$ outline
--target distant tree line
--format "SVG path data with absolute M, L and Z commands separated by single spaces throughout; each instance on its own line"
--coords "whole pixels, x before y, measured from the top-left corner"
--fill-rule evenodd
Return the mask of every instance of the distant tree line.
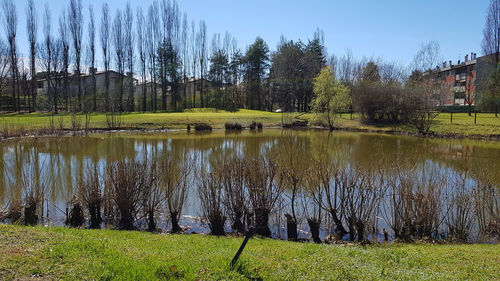
M 93 6 L 83 7 L 81 0 L 69 0 L 59 16 L 57 29 L 53 27 L 51 11 L 48 3 L 44 6 L 43 19 L 39 19 L 33 0 L 26 0 L 26 28 L 29 50 L 29 61 L 19 52 L 17 39 L 18 26 L 16 2 L 12 0 L 2 0 L 2 23 L 5 33 L 4 39 L 0 39 L 0 110 L 14 111 L 61 110 L 78 112 L 113 111 L 125 112 L 142 111 L 175 111 L 196 107 L 209 107 L 231 110 L 245 108 L 271 111 L 279 109 L 283 112 L 320 112 L 336 107 L 336 112 L 355 110 L 361 112 L 364 120 L 372 122 L 406 122 L 421 118 L 432 108 L 442 103 L 438 86 L 423 79 L 425 73 L 440 63 L 439 44 L 435 41 L 423 45 L 416 55 L 409 69 L 400 65 L 373 58 L 355 59 L 349 50 L 342 56 L 327 56 L 322 30 L 317 30 L 307 42 L 288 40 L 282 37 L 275 51 L 271 52 L 267 43 L 260 36 L 244 50 L 240 49 L 236 39 L 227 32 L 223 35 L 216 33 L 209 41 L 206 22 L 189 21 L 186 13 L 181 12 L 176 0 L 156 0 L 144 11 L 141 6 L 134 10 L 129 2 L 124 9 L 112 13 L 106 2 L 100 8 L 100 15 L 96 18 Z M 491 0 L 484 31 L 483 53 L 495 55 L 497 66 L 499 59 L 500 0 Z M 346 88 L 343 99 L 315 101 L 314 81 L 325 66 L 331 67 L 334 80 Z M 484 108 L 498 112 L 498 68 L 478 99 Z M 96 79 L 97 57 L 101 57 L 104 74 L 104 90 L 97 91 Z M 42 97 L 37 94 L 37 79 L 45 79 L 49 88 Z M 90 86 L 82 86 L 84 67 L 89 68 Z M 118 80 L 110 77 L 110 69 L 118 73 Z M 38 31 L 40 22 L 43 36 L 38 39 Z M 422 114 L 407 113 L 410 107 Z M 118 91 L 110 91 L 111 85 L 117 85 Z M 210 80 L 210 88 L 206 85 L 205 80 Z M 140 94 L 134 92 L 138 87 Z

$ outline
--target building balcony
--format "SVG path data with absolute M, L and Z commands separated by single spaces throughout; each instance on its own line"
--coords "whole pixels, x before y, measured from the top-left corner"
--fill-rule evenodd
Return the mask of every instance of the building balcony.
M 461 92 L 465 92 L 465 86 L 456 86 L 452 88 L 452 90 L 454 93 Z
M 465 81 L 466 79 L 466 74 L 464 73 L 462 74 L 457 74 L 456 77 L 456 81 Z

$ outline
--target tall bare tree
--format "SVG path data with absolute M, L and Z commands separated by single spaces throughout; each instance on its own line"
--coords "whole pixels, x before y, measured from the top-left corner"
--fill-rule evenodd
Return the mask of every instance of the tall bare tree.
M 482 50 L 485 55 L 495 54 L 496 62 L 498 63 L 500 59 L 500 0 L 490 0 L 490 4 L 488 8 L 488 12 L 484 29 L 483 28 L 483 33 Z
M 134 80 L 133 73 L 134 57 L 133 53 L 134 49 L 134 33 L 132 32 L 133 28 L 133 15 L 131 7 L 128 1 L 125 9 L 124 20 L 124 26 L 125 30 L 124 34 L 126 54 L 127 74 L 128 79 L 127 80 L 127 88 L 128 92 L 127 105 L 127 109 L 130 113 L 134 111 L 134 84 L 133 86 Z
M 89 14 L 88 37 L 88 48 L 90 60 L 91 69 L 91 89 L 93 101 L 93 111 L 96 112 L 97 110 L 97 99 L 96 80 L 95 73 L 96 75 L 95 61 L 96 61 L 95 38 L 95 28 L 94 15 L 93 6 L 89 4 Z
M 181 44 L 182 54 L 182 67 L 183 71 L 182 75 L 183 87 L 183 95 L 184 93 L 183 102 L 183 108 L 187 108 L 187 89 L 188 73 L 190 65 L 189 62 L 190 57 L 189 59 L 188 37 L 189 27 L 188 22 L 187 15 L 186 12 L 183 16 L 182 23 Z
M 82 96 L 81 73 L 81 50 L 82 46 L 83 26 L 82 4 L 81 0 L 70 0 L 69 7 L 69 23 L 70 31 L 72 36 L 74 52 L 75 56 L 75 72 L 77 87 L 77 101 L 76 110 L 82 110 Z
M 45 70 L 45 78 L 47 82 L 47 94 L 49 97 L 53 97 L 53 109 L 54 113 L 57 113 L 57 99 L 55 96 L 55 83 L 52 70 L 53 56 L 53 42 L 51 17 L 51 13 L 50 8 L 48 3 L 46 3 L 45 8 L 43 20 L 43 30 L 44 38 L 43 44 L 41 50 L 41 57 L 42 65 Z
M 412 64 L 413 64 L 413 70 L 417 70 L 421 72 L 424 72 L 428 70 L 432 69 L 441 62 L 440 46 L 437 41 L 430 41 L 430 42 L 422 44 L 419 50 L 415 56 L 414 56 Z
M 489 97 L 486 98 L 492 101 L 495 114 L 497 118 L 500 104 L 498 89 L 499 88 L 498 83 L 500 83 L 497 78 L 500 74 L 500 27 L 500 0 L 491 0 L 488 9 L 488 13 L 486 19 L 485 27 L 483 31 L 483 35 L 482 50 L 485 55 L 494 55 L 496 70 L 494 74 L 488 80 L 488 84 Z
M 148 49 L 150 64 L 149 68 L 152 81 L 151 98 L 151 107 L 153 112 L 157 110 L 157 70 L 157 56 L 156 51 L 160 41 L 161 41 L 160 27 L 159 10 L 159 6 L 157 1 L 153 1 L 153 2 L 149 8 L 148 11 L 147 36 L 146 37 Z
M 8 48 L 4 41 L 0 38 L 0 98 L 4 93 L 4 91 L 7 86 L 8 82 L 7 75 L 8 77 L 9 55 Z
M 145 38 L 146 38 L 147 34 L 144 15 L 143 11 L 140 6 L 137 11 L 137 20 L 136 24 L 137 24 L 136 30 L 137 34 L 137 47 L 139 55 L 141 72 L 141 77 L 142 99 L 142 111 L 146 113 L 147 107 L 147 95 L 146 74 L 147 50 L 147 46 Z
M 120 112 L 124 111 L 123 103 L 124 87 L 124 82 L 125 60 L 125 54 L 124 49 L 125 39 L 123 27 L 123 20 L 122 13 L 119 9 L 116 13 L 113 23 L 112 30 L 113 43 L 115 54 L 115 61 L 116 65 L 119 75 L 119 89 L 118 96 L 113 103 L 114 104 L 118 101 L 118 108 Z
M 69 53 L 70 49 L 69 40 L 68 19 L 66 9 L 63 10 L 59 18 L 59 34 L 60 38 L 61 48 L 63 79 L 63 93 L 65 101 L 65 110 L 69 112 L 69 99 L 70 95 L 69 90 Z
M 31 94 L 30 111 L 36 110 L 36 69 L 35 65 L 36 57 L 37 18 L 37 14 L 35 10 L 34 0 L 28 0 L 26 11 L 27 27 L 27 31 L 28 39 L 30 47 L 30 63 L 31 85 Z
M 207 27 L 205 21 L 201 21 L 200 24 L 197 38 L 198 50 L 199 67 L 200 79 L 200 95 L 201 107 L 204 107 L 205 105 L 203 93 L 203 83 L 204 75 L 206 71 L 208 57 L 207 54 Z
M 103 59 L 105 74 L 105 110 L 109 112 L 109 94 L 110 80 L 109 76 L 110 58 L 111 57 L 110 52 L 110 21 L 109 8 L 107 3 L 104 3 L 102 7 L 100 31 L 100 41 L 103 54 Z
M 191 26 L 191 39 L 190 37 L 191 43 L 191 61 L 192 65 L 191 76 L 192 76 L 194 80 L 197 74 L 198 55 L 197 48 L 197 43 L 196 45 L 197 40 L 196 25 L 194 21 L 192 21 Z M 196 88 L 194 84 L 192 87 L 192 107 L 196 107 Z
M 17 57 L 17 46 L 16 42 L 17 28 L 17 13 L 15 3 L 11 0 L 3 0 L 2 6 L 4 17 L 4 27 L 6 34 L 7 39 L 9 46 L 10 68 L 11 77 L 12 81 L 12 95 L 13 111 L 21 110 L 20 105 L 19 88 L 17 85 L 18 70 Z

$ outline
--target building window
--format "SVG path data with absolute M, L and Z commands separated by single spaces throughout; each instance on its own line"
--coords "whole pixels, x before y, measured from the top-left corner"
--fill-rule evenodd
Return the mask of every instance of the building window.
M 37 85 L 38 89 L 43 89 L 44 87 L 43 86 L 43 82 L 38 82 Z
M 454 98 L 457 99 L 465 99 L 466 95 L 465 92 L 457 92 L 455 93 L 454 94 Z

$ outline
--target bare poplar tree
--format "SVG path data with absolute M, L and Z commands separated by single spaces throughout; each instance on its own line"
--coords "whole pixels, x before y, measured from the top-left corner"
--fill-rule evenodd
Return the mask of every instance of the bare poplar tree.
M 142 82 L 141 80 L 142 96 L 142 111 L 146 113 L 147 107 L 147 98 L 146 75 L 146 69 L 147 55 L 146 51 L 147 47 L 147 43 L 145 39 L 147 36 L 147 32 L 145 24 L 145 20 L 143 11 L 140 6 L 137 11 L 137 25 L 136 29 L 137 35 L 137 47 L 139 55 L 141 71 L 141 76 Z
M 57 113 L 57 99 L 55 95 L 54 83 L 52 70 L 53 56 L 53 41 L 52 30 L 51 15 L 50 8 L 48 2 L 45 5 L 45 10 L 43 20 L 43 29 L 44 37 L 43 46 L 41 50 L 42 65 L 46 72 L 46 79 L 48 87 L 47 92 L 48 96 L 52 98 L 53 104 L 53 109 L 54 113 Z
M 198 57 L 197 46 L 197 39 L 196 26 L 194 21 L 192 21 L 191 26 L 191 39 L 190 37 L 191 43 L 191 55 L 192 71 L 191 76 L 192 74 L 193 79 L 195 79 L 197 72 Z M 196 84 L 190 87 L 192 87 L 192 108 L 196 107 Z
M 184 93 L 183 102 L 183 108 L 185 109 L 187 106 L 187 86 L 189 66 L 189 61 L 188 36 L 189 28 L 188 23 L 187 16 L 186 12 L 183 16 L 182 25 L 181 43 L 182 49 L 182 62 L 183 72 L 182 76 L 183 86 L 183 95 Z
M 30 111 L 36 110 L 36 69 L 35 65 L 36 57 L 37 18 L 37 14 L 35 10 L 34 0 L 28 0 L 26 12 L 27 27 L 27 31 L 28 39 L 30 47 L 30 63 L 31 85 L 31 94 Z
M 93 111 L 96 112 L 97 110 L 97 100 L 96 79 L 95 75 L 96 73 L 95 62 L 96 58 L 95 41 L 95 28 L 94 15 L 93 6 L 89 4 L 89 14 L 88 37 L 88 49 L 90 58 L 91 70 L 91 88 L 93 100 Z
M 198 43 L 198 51 L 200 79 L 200 95 L 201 107 L 204 107 L 205 105 L 203 94 L 203 83 L 204 75 L 206 70 L 207 60 L 208 59 L 207 54 L 207 27 L 205 21 L 201 21 L 200 24 L 198 34 L 197 45 Z
M 123 23 L 122 14 L 120 10 L 118 10 L 115 17 L 113 24 L 112 30 L 113 44 L 115 52 L 115 61 L 118 71 L 120 77 L 119 80 L 119 91 L 117 99 L 119 110 L 122 113 L 124 109 L 123 106 L 124 84 L 125 59 L 124 47 L 125 41 L 123 29 Z
M 148 18 L 147 35 L 146 37 L 150 62 L 150 75 L 152 80 L 151 99 L 151 107 L 153 112 L 157 110 L 157 60 L 157 56 L 156 51 L 160 41 L 161 41 L 159 11 L 158 2 L 154 1 L 148 10 Z
M 109 94 L 110 80 L 109 76 L 110 58 L 111 57 L 110 52 L 110 21 L 109 8 L 107 3 L 104 3 L 102 7 L 101 21 L 100 30 L 100 41 L 103 54 L 103 59 L 105 74 L 105 108 L 106 112 L 109 111 Z
M 2 96 L 7 85 L 7 81 L 9 61 L 9 55 L 8 48 L 4 41 L 0 38 L 0 97 Z
M 64 8 L 59 18 L 59 33 L 61 45 L 61 49 L 63 77 L 63 90 L 65 102 L 65 107 L 66 111 L 69 111 L 69 52 L 70 48 L 69 43 L 69 36 L 68 25 L 67 14 Z
M 133 63 L 134 38 L 132 30 L 133 30 L 133 16 L 131 7 L 129 1 L 126 6 L 124 17 L 124 26 L 125 30 L 124 35 L 126 54 L 127 74 L 128 79 L 127 80 L 128 99 L 127 100 L 127 109 L 130 113 L 134 111 L 134 88 L 133 81 L 134 83 L 133 72 L 133 67 L 134 61 Z
M 488 9 L 488 13 L 486 19 L 485 27 L 483 31 L 482 51 L 486 55 L 495 54 L 496 62 L 498 63 L 500 59 L 500 0 L 491 0 Z
M 17 28 L 17 13 L 15 3 L 11 0 L 3 0 L 2 6 L 4 17 L 4 26 L 9 46 L 10 66 L 10 70 L 12 82 L 12 86 L 13 108 L 14 111 L 21 110 L 20 106 L 19 87 L 17 87 L 18 68 L 17 61 L 17 46 L 16 42 Z
M 70 31 L 72 36 L 75 58 L 75 73 L 78 91 L 77 92 L 77 105 L 75 109 L 78 110 L 82 110 L 82 96 L 81 73 L 81 54 L 83 29 L 82 28 L 83 24 L 82 5 L 81 0 L 70 0 L 69 9 L 69 23 Z

